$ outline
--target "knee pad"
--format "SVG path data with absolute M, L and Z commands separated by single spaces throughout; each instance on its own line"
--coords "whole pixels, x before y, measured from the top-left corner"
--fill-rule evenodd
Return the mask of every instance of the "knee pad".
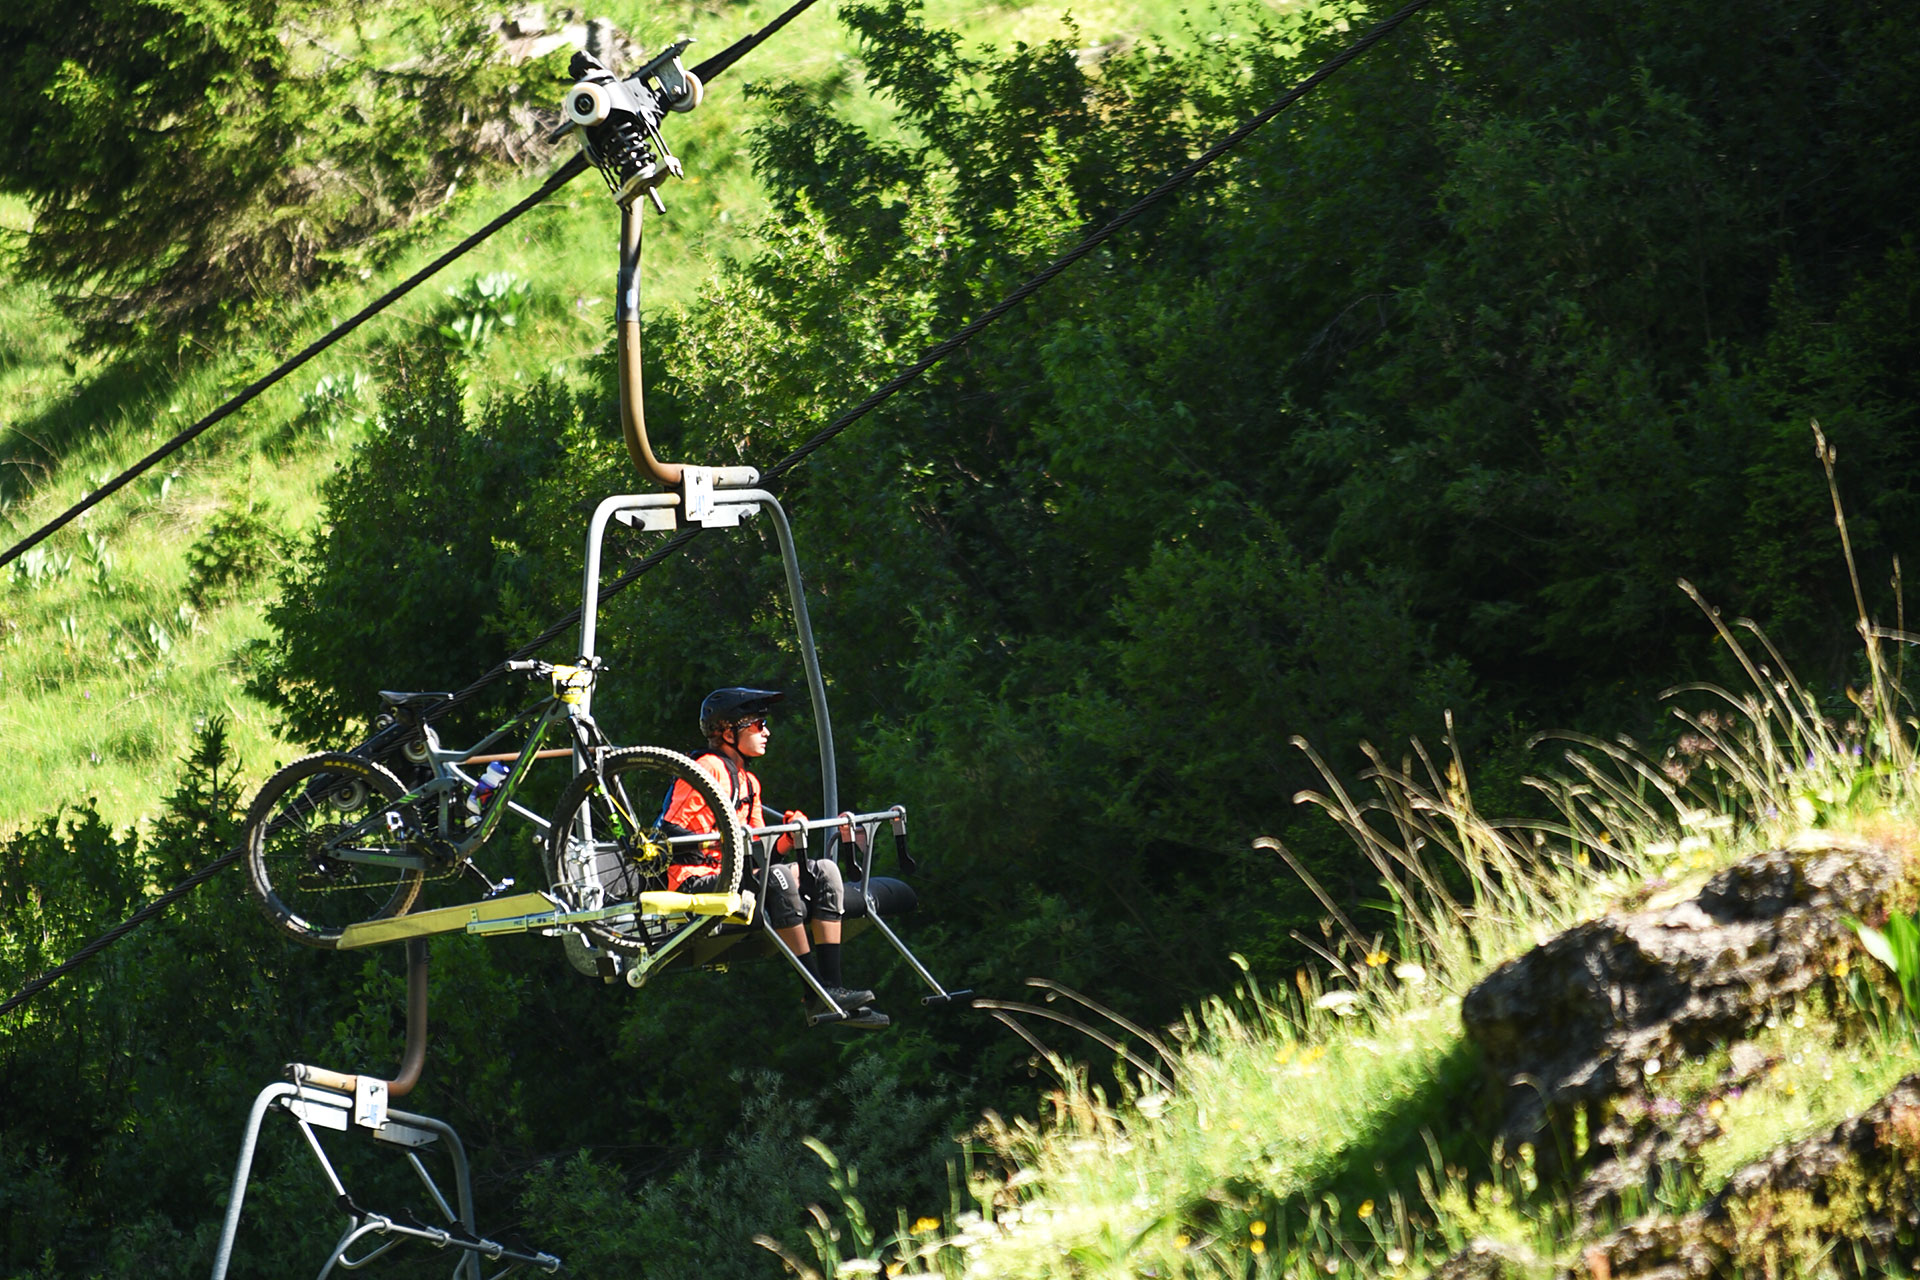
M 805 905 L 802 898 L 796 866 L 792 864 L 775 864 L 770 870 L 767 899 L 762 908 L 770 924 L 777 929 L 786 928 L 803 923 L 806 917 Z

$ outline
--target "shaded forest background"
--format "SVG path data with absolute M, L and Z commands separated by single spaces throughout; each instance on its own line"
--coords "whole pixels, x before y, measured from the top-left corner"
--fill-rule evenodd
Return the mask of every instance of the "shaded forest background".
M 1533 733 L 1567 726 L 1660 742 L 1658 694 L 1724 660 L 1676 580 L 1753 619 L 1843 709 L 1854 613 L 1807 427 L 1816 418 L 1836 446 L 1869 603 L 1893 617 L 1891 567 L 1915 540 L 1920 267 L 1910 191 L 1920 164 L 1920 46 L 1902 5 L 1785 0 L 1742 7 L 1601 0 L 1534 6 L 1443 0 L 786 482 L 807 569 L 849 798 L 910 806 L 925 867 L 911 939 L 937 973 L 1006 998 L 1037 973 L 1085 990 L 1134 1018 L 1162 1020 L 1228 983 L 1234 951 L 1262 974 L 1291 974 L 1320 909 L 1250 838 L 1281 835 L 1367 926 L 1390 933 L 1359 860 L 1291 803 L 1314 776 L 1297 734 L 1351 775 L 1362 743 L 1439 742 L 1449 710 L 1487 808 L 1524 807 Z M 762 86 L 753 158 L 777 211 L 710 295 L 648 330 L 649 417 L 664 457 L 766 465 L 1353 38 L 1370 8 L 1235 12 L 1235 36 L 1089 53 L 1066 41 L 978 55 L 895 1 L 843 7 L 873 82 L 913 127 L 904 143 L 854 125 L 844 81 Z M 794 1144 L 818 1133 L 861 1170 L 870 1207 L 946 1208 L 953 1135 L 984 1107 L 1032 1108 L 1030 1049 L 967 1015 L 922 1015 L 912 981 L 869 942 L 849 954 L 898 1020 L 885 1039 L 803 1034 L 793 991 L 770 971 L 694 976 L 633 993 L 580 981 L 549 944 L 452 941 L 435 948 L 436 1038 L 416 1109 L 451 1119 L 477 1154 L 485 1209 L 585 1273 L 766 1275 L 778 1268 L 746 1235 L 792 1230 L 825 1181 Z M 233 882 L 123 945 L 0 1030 L 0 1262 L 9 1276 L 204 1272 L 246 1101 L 287 1059 L 377 1068 L 399 1056 L 399 958 L 308 955 L 271 937 Z M 615 433 L 610 366 L 587 388 L 542 382 L 472 409 L 456 362 L 421 351 L 386 391 L 374 435 L 327 484 L 327 516 L 284 573 L 253 685 L 312 744 L 357 741 L 380 687 L 457 688 L 577 601 L 580 528 L 598 497 L 635 486 Z M 803 688 L 769 542 L 705 537 L 603 611 L 601 719 L 621 739 L 687 746 L 700 694 L 721 683 Z M 155 833 L 121 836 L 84 813 L 52 816 L 0 848 L 5 973 L 31 975 L 230 841 L 238 796 L 213 725 Z M 292 1138 L 265 1155 L 236 1275 L 300 1270 L 335 1226 Z M 805 706 L 779 722 L 768 789 L 788 805 L 816 796 Z M 191 291 L 129 341 L 246 323 Z M 46 201 L 60 177 L 13 166 L 7 183 Z M 24 260 L 51 273 L 81 262 L 53 241 Z M 96 319 L 111 289 L 74 304 Z

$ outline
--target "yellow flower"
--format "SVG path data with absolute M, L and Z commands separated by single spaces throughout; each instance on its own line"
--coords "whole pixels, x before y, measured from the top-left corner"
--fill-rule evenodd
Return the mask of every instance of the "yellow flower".
M 915 1220 L 911 1228 L 912 1234 L 924 1234 L 939 1231 L 942 1225 L 939 1219 L 931 1217 L 922 1217 Z
M 1376 950 L 1366 955 L 1365 962 L 1369 967 L 1378 968 L 1388 963 L 1391 957 L 1383 950 Z
M 1259 1239 L 1255 1239 L 1251 1242 L 1250 1249 L 1252 1253 L 1258 1255 L 1264 1253 L 1265 1249 L 1264 1242 Z
M 1292 1043 L 1283 1044 L 1276 1052 L 1274 1058 L 1275 1064 L 1284 1065 L 1290 1061 L 1296 1048 Z
M 1183 1232 L 1175 1236 L 1176 1247 L 1184 1249 L 1191 1245 L 1191 1237 Z
M 1718 1098 L 1714 1098 L 1708 1104 L 1707 1110 L 1710 1118 L 1717 1118 L 1725 1111 L 1725 1104 L 1723 1100 Z
M 1263 1237 L 1267 1229 L 1267 1224 L 1262 1220 L 1254 1220 L 1249 1227 L 1250 1234 L 1256 1238 Z
M 1363 1220 L 1370 1218 L 1374 1211 L 1374 1202 L 1370 1199 L 1362 1202 L 1357 1211 L 1359 1218 Z
M 1832 967 L 1832 976 L 1839 978 L 1846 977 L 1850 970 L 1850 961 L 1845 957 L 1840 957 Z

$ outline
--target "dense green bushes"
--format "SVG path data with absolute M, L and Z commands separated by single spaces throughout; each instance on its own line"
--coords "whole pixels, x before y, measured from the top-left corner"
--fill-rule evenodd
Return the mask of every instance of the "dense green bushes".
M 1785 3 L 1731 30 L 1716 9 L 1606 1 L 1525 13 L 1450 4 L 1354 66 L 1179 197 L 833 446 L 789 483 L 843 736 L 843 793 L 903 800 L 930 819 L 939 915 L 957 925 L 955 961 L 1011 978 L 1052 955 L 1007 948 L 1028 912 L 1065 911 L 1085 941 L 1064 964 L 1165 1010 L 1207 985 L 1228 948 L 1274 956 L 1311 906 L 1280 868 L 1250 861 L 1250 836 L 1293 828 L 1291 794 L 1312 776 L 1287 739 L 1301 734 L 1348 768 L 1359 738 L 1437 737 L 1449 707 L 1464 740 L 1492 752 L 1564 722 L 1643 731 L 1658 690 L 1716 660 L 1674 580 L 1684 576 L 1839 677 L 1849 614 L 1805 422 L 1819 416 L 1841 451 L 1860 553 L 1878 578 L 1913 526 L 1915 267 L 1909 211 L 1885 176 L 1914 150 L 1912 77 L 1888 50 L 1912 38 L 1884 5 Z M 917 128 L 915 146 L 875 140 L 838 114 L 835 85 L 767 91 L 755 156 L 778 209 L 758 258 L 724 276 L 716 297 L 649 333 L 650 415 L 665 456 L 768 464 L 895 365 L 983 308 L 1095 221 L 1348 39 L 1316 14 L 1253 20 L 1235 37 L 1092 60 L 1060 42 L 978 61 L 897 3 L 849 11 L 874 83 Z M 298 729 L 318 738 L 367 709 L 373 681 L 460 682 L 573 599 L 582 514 L 600 494 L 634 486 L 605 408 L 523 399 L 470 425 L 450 384 L 407 390 L 366 461 L 333 489 L 334 521 L 275 615 L 286 636 L 271 674 Z M 700 692 L 737 678 L 800 686 L 770 558 L 752 541 L 711 539 L 608 607 L 602 634 L 614 667 L 599 706 L 621 737 L 681 743 Z M 774 762 L 778 793 L 811 790 L 797 750 Z M 1329 880 L 1365 892 L 1358 869 L 1327 863 Z
M 1309 772 L 1287 739 L 1299 733 L 1351 771 L 1358 738 L 1438 737 L 1445 708 L 1488 771 L 1482 803 L 1504 809 L 1529 731 L 1561 726 L 1646 732 L 1656 692 L 1721 660 L 1673 580 L 1758 619 L 1826 685 L 1845 681 L 1851 613 L 1805 424 L 1817 416 L 1839 448 L 1855 543 L 1879 609 L 1889 560 L 1913 542 L 1920 274 L 1902 176 L 1914 171 L 1920 49 L 1894 5 L 1779 0 L 1730 23 L 1722 6 L 1604 0 L 1527 9 L 1460 0 L 1435 8 L 996 330 L 841 439 L 788 482 L 839 727 L 845 796 L 911 806 L 926 863 L 913 939 L 939 971 L 999 995 L 1042 973 L 1149 1017 L 1222 987 L 1232 949 L 1266 969 L 1300 957 L 1288 934 L 1319 913 L 1278 866 L 1254 860 L 1248 838 L 1282 831 L 1344 898 L 1371 896 L 1365 867 L 1291 807 Z M 778 210 L 756 259 L 728 272 L 700 307 L 649 329 L 650 415 L 665 457 L 768 465 L 895 365 L 978 313 L 1076 236 L 1351 37 L 1315 15 L 1222 18 L 1236 38 L 1097 57 L 1058 43 L 975 62 L 899 5 L 851 10 L 872 77 L 915 125 L 914 146 L 877 142 L 845 118 L 833 83 L 766 92 L 756 155 Z M 653 1204 L 698 1204 L 714 1223 L 767 1156 L 736 1128 L 775 1095 L 736 1069 L 748 1058 L 776 1073 L 788 1115 L 849 1135 L 858 1107 L 837 1079 L 965 1104 L 1023 1097 L 1025 1047 L 912 1016 L 907 975 L 877 975 L 908 1030 L 876 1043 L 804 1037 L 780 979 L 701 977 L 628 996 L 565 980 L 546 950 L 448 948 L 444 979 L 464 992 L 435 1050 L 472 1142 L 539 1174 L 491 1190 L 542 1221 L 573 1200 L 636 1216 Z M 264 683 L 300 734 L 331 745 L 357 732 L 379 686 L 459 687 L 576 600 L 583 518 L 601 496 L 637 485 L 613 429 L 608 371 L 585 401 L 542 387 L 473 415 L 449 371 L 426 364 L 386 398 L 376 438 L 330 488 L 328 521 L 285 578 Z M 612 666 L 595 708 L 618 738 L 688 745 L 700 693 L 739 680 L 802 688 L 769 544 L 752 532 L 701 542 L 606 607 L 601 644 Z M 391 1007 L 394 974 L 319 972 L 281 949 L 242 985 L 280 1003 L 324 980 L 300 1034 L 355 1062 L 391 1052 L 390 1029 L 352 1004 Z M 767 774 L 773 795 L 808 803 L 806 707 L 783 719 Z M 650 1231 L 638 1217 L 574 1233 L 581 1256 L 620 1256 Z M 919 1134 L 938 1132 L 937 1105 L 910 1103 Z M 131 856 L 74 827 L 103 863 Z M 855 944 L 863 979 L 884 953 Z
M 50 283 L 95 346 L 173 346 L 261 320 L 284 295 L 386 254 L 434 221 L 427 216 L 477 174 L 537 145 L 525 103 L 559 73 L 555 65 L 510 68 L 477 10 L 445 0 L 399 0 L 344 8 L 314 0 L 104 0 L 80 5 L 19 0 L 0 19 L 0 188 L 28 196 L 36 214 L 20 261 L 26 272 Z

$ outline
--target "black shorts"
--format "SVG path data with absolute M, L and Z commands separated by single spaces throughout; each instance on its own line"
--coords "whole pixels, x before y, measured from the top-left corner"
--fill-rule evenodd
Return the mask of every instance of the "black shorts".
M 767 901 L 760 905 L 772 926 L 781 930 L 810 920 L 840 921 L 845 910 L 845 890 L 841 870 L 836 862 L 826 859 L 805 859 L 790 863 L 774 863 L 769 874 Z M 710 892 L 718 885 L 718 874 L 693 878 L 682 883 L 679 891 L 687 893 Z

